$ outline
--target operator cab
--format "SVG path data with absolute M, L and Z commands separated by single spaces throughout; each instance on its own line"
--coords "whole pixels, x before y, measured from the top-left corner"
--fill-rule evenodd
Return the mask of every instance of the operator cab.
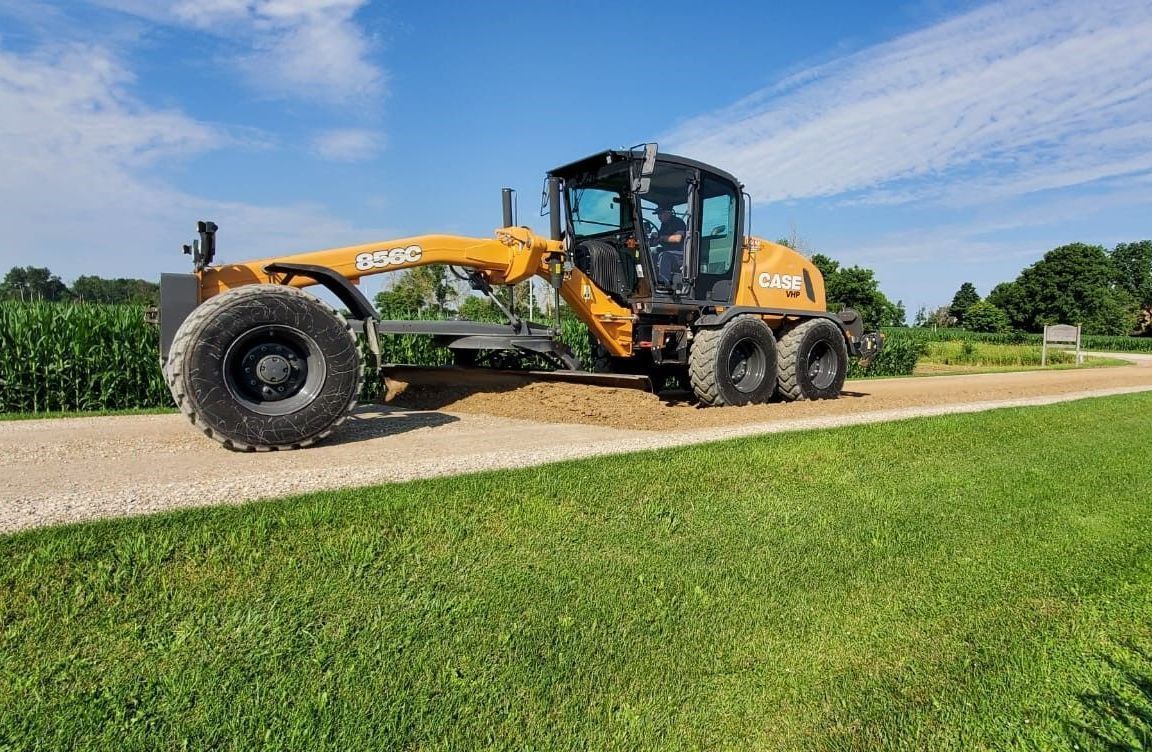
M 550 178 L 559 179 L 567 233 L 575 265 L 620 304 L 647 303 L 681 305 L 689 309 L 732 304 L 743 216 L 742 186 L 732 175 L 700 162 L 670 154 L 658 154 L 652 144 L 643 149 L 602 152 L 548 172 Z

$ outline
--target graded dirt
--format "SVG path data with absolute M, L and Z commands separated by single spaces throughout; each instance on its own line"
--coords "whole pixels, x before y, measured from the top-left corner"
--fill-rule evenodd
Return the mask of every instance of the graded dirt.
M 814 402 L 774 403 L 741 407 L 703 408 L 693 403 L 687 393 L 653 394 L 635 390 L 560 383 L 534 383 L 516 387 L 410 387 L 391 404 L 404 408 L 462 414 L 488 415 L 521 420 L 592 425 L 635 430 L 663 431 L 707 428 L 929 405 L 1015 399 L 1043 394 L 1051 395 L 1152 384 L 1152 360 L 1143 360 L 1137 364 L 1116 367 L 848 381 L 839 399 Z
M 257 499 L 493 469 L 514 468 L 576 458 L 667 447 L 755 434 L 873 422 L 1152 389 L 1152 356 L 1138 366 L 848 382 L 840 399 L 816 402 L 778 403 L 738 408 L 698 408 L 684 394 L 658 396 L 638 391 L 560 383 L 533 383 L 503 390 L 455 387 L 426 390 L 412 388 L 392 405 L 363 405 L 325 442 L 305 450 L 254 454 L 234 453 L 199 433 L 181 414 L 54 419 L 0 422 L 0 533 L 67 522 L 250 501 Z M 386 485 L 375 492 L 386 498 L 390 490 Z

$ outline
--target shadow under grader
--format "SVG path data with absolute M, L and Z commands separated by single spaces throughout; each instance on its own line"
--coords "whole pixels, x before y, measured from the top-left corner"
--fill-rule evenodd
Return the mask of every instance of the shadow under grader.
M 410 385 L 391 402 L 377 404 L 378 409 L 387 410 L 399 408 L 403 410 L 434 411 L 442 409 L 478 393 L 502 394 L 512 392 L 535 382 L 527 378 L 517 380 L 505 378 L 466 385 Z M 655 396 L 664 407 L 711 409 L 702 406 L 693 391 L 679 388 L 669 388 L 653 393 L 641 391 L 635 392 L 645 397 Z M 868 397 L 871 393 L 855 391 L 841 391 L 839 399 Z M 771 401 L 778 403 L 782 401 L 778 395 L 774 395 Z M 562 390 L 564 385 L 557 382 L 556 388 Z
M 401 434 L 416 430 L 441 426 L 456 422 L 460 419 L 447 414 L 435 412 L 415 412 L 385 405 L 370 404 L 357 407 L 343 424 L 323 444 L 329 446 L 352 443 Z

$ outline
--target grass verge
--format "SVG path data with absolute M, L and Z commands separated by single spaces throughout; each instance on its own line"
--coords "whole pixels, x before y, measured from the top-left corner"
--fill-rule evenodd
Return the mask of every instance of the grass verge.
M 951 375 L 1039 370 L 1057 370 L 1128 365 L 1129 361 L 1113 358 L 1085 357 L 1083 364 L 1078 366 L 1073 353 L 1049 348 L 1047 366 L 1041 366 L 1041 347 L 1037 345 L 984 343 L 970 340 L 928 342 L 916 366 L 914 375 Z
M 113 416 L 174 414 L 180 412 L 175 408 L 150 407 L 152 408 L 136 408 L 109 410 L 83 411 L 66 411 L 35 413 L 0 413 L 0 421 L 10 421 L 65 418 L 79 418 Z
M 1152 741 L 1152 520 L 1146 507 L 1152 488 L 1146 449 L 1152 439 L 1152 395 L 1142 395 L 769 437 L 223 508 L 35 531 L 0 539 L 0 749 L 21 749 L 860 749 L 1125 748 Z

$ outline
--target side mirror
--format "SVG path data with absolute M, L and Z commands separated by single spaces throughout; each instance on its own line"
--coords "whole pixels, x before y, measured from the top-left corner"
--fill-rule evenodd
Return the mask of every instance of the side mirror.
M 643 158 L 638 175 L 634 173 L 631 188 L 634 195 L 643 195 L 650 191 L 651 176 L 655 170 L 658 147 L 657 143 L 645 143 L 643 147 Z M 635 152 L 638 148 L 634 146 L 631 151 Z
M 641 176 L 649 176 L 654 172 L 658 146 L 656 143 L 648 143 L 644 145 L 644 160 L 641 171 Z

